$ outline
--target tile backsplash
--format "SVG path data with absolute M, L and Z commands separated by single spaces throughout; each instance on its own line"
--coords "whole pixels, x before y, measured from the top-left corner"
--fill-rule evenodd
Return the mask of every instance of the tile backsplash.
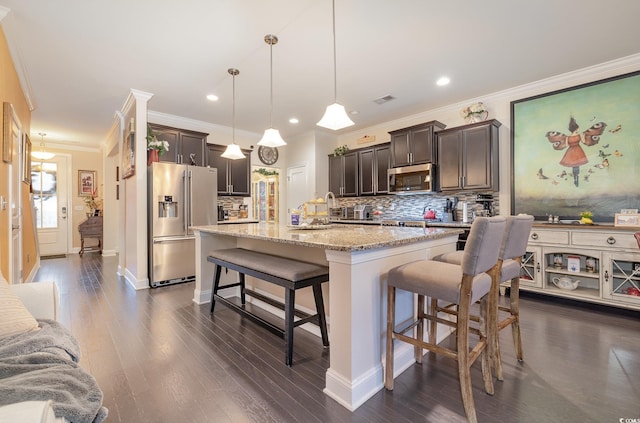
M 437 218 L 442 218 L 445 203 L 447 198 L 453 201 L 456 196 L 458 199 L 458 210 L 459 216 L 458 220 L 462 220 L 462 215 L 463 203 L 467 202 L 468 217 L 470 222 L 472 211 L 479 211 L 483 210 L 484 206 L 483 202 L 477 200 L 477 193 L 461 193 L 454 195 L 432 194 L 396 195 L 361 197 L 336 198 L 336 207 L 349 207 L 357 205 L 370 205 L 374 208 L 383 212 L 382 219 L 410 218 L 422 219 L 424 207 L 428 207 L 432 209 L 436 212 Z M 493 195 L 492 210 L 492 215 L 498 215 L 500 211 L 499 206 L 499 192 L 483 192 L 482 195 Z

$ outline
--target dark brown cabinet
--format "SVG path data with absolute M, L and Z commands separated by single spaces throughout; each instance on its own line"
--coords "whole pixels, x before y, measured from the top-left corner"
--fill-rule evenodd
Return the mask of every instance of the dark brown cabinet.
M 191 131 L 150 123 L 149 126 L 158 139 L 169 142 L 169 150 L 164 154 L 160 156 L 160 161 L 178 163 L 199 166 L 206 166 L 205 155 L 205 147 L 208 134 Z
M 388 189 L 387 169 L 390 167 L 390 144 L 386 143 L 366 149 L 358 150 L 359 176 L 359 195 L 367 195 L 388 194 Z
M 234 196 L 251 196 L 250 185 L 250 171 L 251 165 L 250 160 L 251 150 L 241 149 L 247 157 L 243 159 L 233 160 L 228 159 L 221 156 L 227 148 L 223 145 L 208 144 L 206 147 L 207 153 L 207 166 L 218 169 L 218 185 L 217 189 L 219 195 Z
M 434 144 L 434 132 L 443 129 L 447 126 L 437 121 L 431 121 L 421 124 L 389 132 L 391 139 L 391 167 L 397 167 L 434 162 L 435 155 Z
M 499 158 L 498 154 L 499 128 L 502 124 L 495 119 L 463 126 L 441 131 L 437 133 L 437 146 L 438 178 L 441 191 L 480 190 L 499 190 Z
M 329 155 L 329 189 L 335 196 L 346 197 L 358 196 L 358 156 L 357 152 L 353 151 L 340 156 Z

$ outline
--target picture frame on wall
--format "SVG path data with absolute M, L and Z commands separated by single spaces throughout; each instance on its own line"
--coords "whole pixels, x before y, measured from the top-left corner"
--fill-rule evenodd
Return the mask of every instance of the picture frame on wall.
M 3 122 L 2 145 L 2 158 L 3 162 L 10 163 L 12 162 L 13 148 L 12 144 L 15 137 L 16 131 L 14 131 L 16 119 L 12 104 L 8 102 L 3 102 Z
M 130 177 L 135 174 L 135 135 L 134 131 L 129 133 L 125 134 L 124 139 L 123 149 L 122 166 L 122 178 L 125 179 Z
M 626 74 L 518 100 L 511 102 L 511 214 L 525 213 L 534 215 L 537 220 L 545 220 L 548 214 L 559 215 L 561 219 L 575 219 L 584 211 L 592 211 L 594 221 L 613 222 L 617 210 L 640 208 L 640 185 L 628 182 L 640 179 L 640 145 L 637 141 L 640 125 L 640 71 Z
M 96 176 L 96 171 L 86 170 L 78 170 L 78 196 L 92 196 L 94 192 L 97 185 Z
M 27 184 L 31 186 L 31 158 L 32 144 L 28 135 L 25 133 L 23 136 L 23 145 L 22 152 L 23 150 L 22 159 L 22 181 Z

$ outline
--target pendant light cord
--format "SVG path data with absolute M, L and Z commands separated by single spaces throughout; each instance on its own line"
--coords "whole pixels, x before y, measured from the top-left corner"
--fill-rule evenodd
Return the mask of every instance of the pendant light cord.
M 273 47 L 274 40 L 272 35 L 269 36 L 270 54 L 270 128 L 273 128 L 272 113 L 273 115 L 273 59 L 272 55 Z
M 335 10 L 335 0 L 332 0 L 332 11 L 333 33 L 333 48 L 334 70 L 334 103 L 337 103 L 337 76 L 336 41 L 336 33 Z
M 235 143 L 235 126 L 236 122 L 235 117 L 235 100 L 236 96 L 235 95 L 235 78 L 236 74 L 234 72 L 232 79 L 233 82 L 232 85 L 233 102 L 232 107 L 232 143 L 236 144 Z

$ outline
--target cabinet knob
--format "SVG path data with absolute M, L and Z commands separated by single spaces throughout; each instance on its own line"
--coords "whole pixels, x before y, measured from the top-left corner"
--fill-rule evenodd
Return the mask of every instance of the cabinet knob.
M 605 270 L 604 275 L 605 281 L 609 282 L 608 281 L 609 279 L 609 275 L 608 270 Z
M 609 245 L 612 245 L 616 243 L 616 241 L 614 237 L 611 236 L 606 240 Z
M 538 234 L 534 232 L 534 233 L 531 234 L 531 239 L 536 240 L 539 238 Z
M 537 261 L 536 268 L 537 272 L 540 273 L 541 269 L 540 263 L 538 262 Z

